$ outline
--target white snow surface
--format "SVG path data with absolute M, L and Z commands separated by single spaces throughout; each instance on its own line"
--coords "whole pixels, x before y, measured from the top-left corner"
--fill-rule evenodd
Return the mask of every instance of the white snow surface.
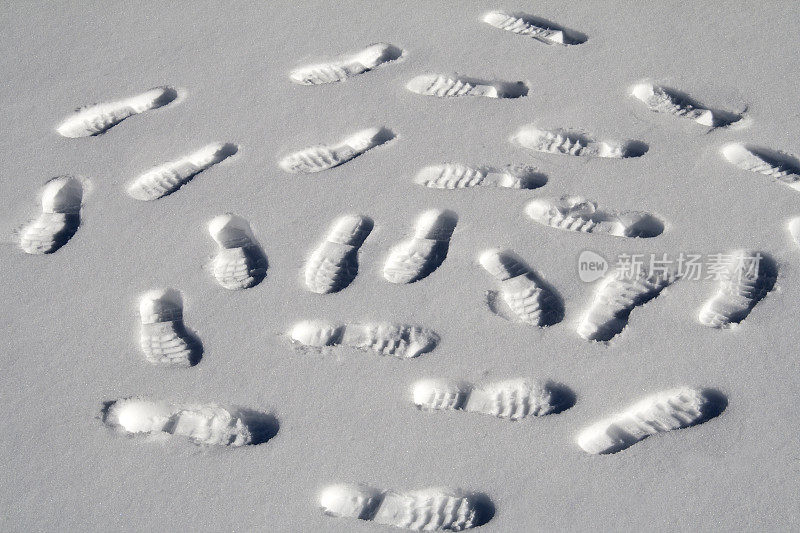
M 386 1 L 149 2 L 7 3 L 0 4 L 0 116 L 3 345 L 0 355 L 0 531 L 398 531 L 372 522 L 326 516 L 319 507 L 320 490 L 334 483 L 361 484 L 402 492 L 434 487 L 486 493 L 497 510 L 480 532 L 694 530 L 708 531 L 799 530 L 800 422 L 798 411 L 800 250 L 785 228 L 800 211 L 800 194 L 763 175 L 738 169 L 719 156 L 720 147 L 735 141 L 800 155 L 800 84 L 791 81 L 800 68 L 799 11 L 790 3 L 582 2 Z M 706 329 L 696 315 L 717 282 L 682 280 L 633 312 L 623 332 L 607 344 L 584 341 L 574 328 L 593 297 L 594 285 L 579 281 L 576 257 L 586 249 L 610 258 L 619 253 L 719 253 L 742 248 L 770 253 L 778 265 L 776 286 L 737 328 Z M 236 406 L 273 414 L 281 427 L 266 443 L 235 448 L 197 445 L 184 438 L 124 435 L 102 423 L 102 403 L 132 396 L 174 403 Z M 728 398 L 727 410 L 703 424 L 656 435 L 613 455 L 587 455 L 574 441 L 580 430 L 656 392 L 681 387 L 714 387 Z M 412 402 L 412 385 L 421 378 L 485 382 L 519 378 L 552 379 L 575 392 L 575 405 L 560 413 L 513 422 L 473 413 L 421 411 Z M 565 304 L 565 320 L 545 329 L 510 322 L 489 311 L 485 292 L 497 289 L 476 260 L 491 248 L 511 249 L 558 291 Z M 320 352 L 293 348 L 287 331 L 299 321 L 413 323 L 442 336 L 436 349 L 412 360 L 344 348 Z M 561 231 L 529 221 L 523 207 L 534 198 L 582 195 L 614 210 L 651 212 L 667 223 L 663 234 L 650 240 Z M 203 342 L 203 358 L 192 368 L 152 366 L 139 351 L 139 296 L 161 286 L 182 291 L 186 327 Z M 349 212 L 369 216 L 376 225 L 359 252 L 359 274 L 345 290 L 321 296 L 304 289 L 302 267 L 334 219 Z M 437 270 L 417 283 L 394 285 L 380 275 L 390 247 L 406 238 L 419 212 L 451 208 L 459 216 L 446 259 Z M 89 179 L 76 235 L 52 255 L 28 255 L 19 248 L 18 230 L 41 213 L 40 193 L 47 180 L 64 174 Z M 217 284 L 208 266 L 218 247 L 206 230 L 209 219 L 229 211 L 247 219 L 268 259 L 267 277 L 253 288 L 230 292 Z M 507 139 L 526 124 L 583 131 L 597 139 L 642 140 L 650 149 L 641 157 L 622 159 L 573 158 L 524 150 Z M 421 168 L 450 162 L 479 166 L 530 165 L 549 176 L 542 189 L 429 189 L 413 182 Z M 235 143 L 240 150 L 168 196 L 144 204 L 126 195 L 126 184 L 145 171 L 212 142 Z M 169 104 L 126 119 L 98 137 L 64 138 L 55 129 L 78 106 L 115 101 L 161 86 L 175 87 L 181 96 Z M 747 127 L 709 129 L 691 121 L 650 111 L 628 92 L 642 78 L 681 90 L 707 105 L 748 116 Z M 336 168 L 313 174 L 288 174 L 279 167 L 280 158 L 302 147 L 331 143 L 363 128 L 388 127 L 397 137 Z M 403 59 L 337 83 L 301 87 L 288 78 L 292 69 L 329 60 L 382 41 L 403 49 Z M 404 88 L 414 75 L 453 72 L 488 80 L 525 80 L 530 92 L 522 98 L 423 98 Z M 493 28 L 481 19 L 490 10 L 529 13 L 586 34 L 586 43 L 556 47 Z

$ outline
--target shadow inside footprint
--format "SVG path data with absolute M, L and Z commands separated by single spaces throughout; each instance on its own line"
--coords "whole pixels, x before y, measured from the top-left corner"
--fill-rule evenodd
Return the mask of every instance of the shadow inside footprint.
M 484 525 L 493 519 L 496 512 L 496 508 L 493 502 L 489 496 L 483 493 L 478 492 L 470 494 L 470 499 L 473 504 L 475 515 L 474 522 L 471 527 L 478 527 Z
M 623 144 L 622 151 L 622 158 L 635 158 L 640 157 L 646 154 L 649 150 L 649 145 L 644 142 L 636 140 L 628 140 Z
M 547 389 L 550 393 L 552 409 L 551 414 L 558 414 L 569 409 L 575 405 L 577 397 L 574 391 L 565 385 L 559 383 L 547 381 L 546 386 Z
M 694 425 L 700 424 L 716 417 L 723 413 L 728 404 L 728 399 L 721 391 L 711 388 L 701 390 L 701 393 L 706 402 L 702 410 L 702 416 Z
M 171 87 L 163 87 L 163 93 L 159 96 L 153 101 L 153 109 L 157 108 L 162 107 L 176 100 L 179 96 L 179 92 L 175 88 Z
M 256 445 L 264 443 L 276 436 L 279 430 L 280 426 L 278 419 L 274 416 L 268 413 L 246 408 L 239 408 L 237 413 L 248 428 L 252 436 L 251 445 Z

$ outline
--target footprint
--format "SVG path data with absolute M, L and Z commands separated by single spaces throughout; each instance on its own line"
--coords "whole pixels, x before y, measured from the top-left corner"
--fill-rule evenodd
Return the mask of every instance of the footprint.
M 773 260 L 761 253 L 739 250 L 728 254 L 724 272 L 716 293 L 701 309 L 698 317 L 701 324 L 712 328 L 725 329 L 733 327 L 746 318 L 759 301 L 763 299 L 774 286 L 777 275 L 777 270 Z
M 630 140 L 622 142 L 614 141 L 597 141 L 579 132 L 558 129 L 548 131 L 529 125 L 523 127 L 511 137 L 510 141 L 530 150 L 546 153 L 588 157 L 615 158 L 623 158 L 640 157 L 648 151 L 648 147 L 644 142 Z
M 339 144 L 331 145 L 316 145 L 290 154 L 279 161 L 279 165 L 284 171 L 292 173 L 314 173 L 329 169 L 345 163 L 377 146 L 384 144 L 395 137 L 394 133 L 385 128 L 369 128 L 358 132 L 342 140 Z
M 491 520 L 494 515 L 494 506 L 489 498 L 481 494 L 468 493 L 444 488 L 432 488 L 402 492 L 384 491 L 363 485 L 339 484 L 326 487 L 320 495 L 320 504 L 325 514 L 336 517 L 343 517 L 371 521 L 380 524 L 417 531 L 460 531 L 480 526 Z
M 431 188 L 446 189 L 459 189 L 477 187 L 496 187 L 518 189 L 533 189 L 546 185 L 547 177 L 534 169 L 527 167 L 507 167 L 503 168 L 485 167 L 474 168 L 469 166 L 457 163 L 448 163 L 442 165 L 428 166 L 419 171 L 415 178 L 415 183 Z
M 702 125 L 714 128 L 727 126 L 742 119 L 742 115 L 720 110 L 713 110 L 699 103 L 684 93 L 648 81 L 644 81 L 634 86 L 631 90 L 631 95 L 645 104 L 651 111 L 661 113 L 684 117 L 694 121 Z
M 413 402 L 421 410 L 460 410 L 491 415 L 496 417 L 515 421 L 530 416 L 542 416 L 563 411 L 574 403 L 573 395 L 563 387 L 524 379 L 514 379 L 482 385 L 476 388 L 472 385 L 441 380 L 423 380 L 416 383 L 413 388 Z
M 214 404 L 180 404 L 164 401 L 156 401 L 143 398 L 128 398 L 106 403 L 102 412 L 102 419 L 106 425 L 129 435 L 154 435 L 165 434 L 186 437 L 195 444 L 204 445 L 240 446 L 261 444 L 273 437 L 278 432 L 278 422 L 272 415 L 244 408 L 224 407 Z
M 248 222 L 243 218 L 234 214 L 229 213 L 213 218 L 208 226 L 209 233 L 219 246 L 219 250 L 212 263 L 213 275 L 221 286 L 230 290 L 244 289 L 255 286 L 263 280 L 266 274 L 267 262 L 266 256 L 256 240 Z
M 26 225 L 20 232 L 20 246 L 27 254 L 47 254 L 55 252 L 68 242 L 77 231 L 80 225 L 80 211 L 83 199 L 84 186 L 80 179 L 68 175 L 51 179 L 43 189 L 41 196 L 42 212 L 39 217 Z
M 231 143 L 215 143 L 207 146 L 182 158 L 161 165 L 150 170 L 136 178 L 128 187 L 127 191 L 130 196 L 140 201 L 152 201 L 171 194 L 190 181 L 193 177 L 237 153 L 238 146 Z
M 383 273 L 385 279 L 392 283 L 411 283 L 425 278 L 437 269 L 444 261 L 448 252 L 450 240 L 457 223 L 458 218 L 455 212 L 448 210 L 431 209 L 419 216 L 415 225 L 414 236 L 410 239 L 401 243 L 392 249 L 385 263 Z
M 607 342 L 623 331 L 628 322 L 630 314 L 633 309 L 644 304 L 657 297 L 662 290 L 676 281 L 678 276 L 671 272 L 649 273 L 642 269 L 635 273 L 623 267 L 619 267 L 605 276 L 596 289 L 593 302 L 583 316 L 577 329 L 578 334 L 585 340 Z
M 800 160 L 794 155 L 759 147 L 737 143 L 731 143 L 724 146 L 721 150 L 722 155 L 727 161 L 741 169 L 769 176 L 796 190 L 800 190 Z
M 59 125 L 56 131 L 64 137 L 75 138 L 99 135 L 131 116 L 167 105 L 178 97 L 178 91 L 170 87 L 157 87 L 135 96 L 120 100 L 81 107 Z
M 381 323 L 355 323 L 339 325 L 323 321 L 304 321 L 296 324 L 289 335 L 293 341 L 307 347 L 320 349 L 340 345 L 362 350 L 371 350 L 380 354 L 393 356 L 399 358 L 413 358 L 433 350 L 441 340 L 437 334 L 427 329 L 412 325 Z
M 652 435 L 699 424 L 719 415 L 727 407 L 727 399 L 715 390 L 701 390 L 689 388 L 678 388 L 657 393 L 642 400 L 623 411 L 592 425 L 581 431 L 577 438 L 578 445 L 585 451 L 592 454 L 611 454 L 623 450 Z
M 300 67 L 290 72 L 290 78 L 292 82 L 305 85 L 316 85 L 342 81 L 348 78 L 371 70 L 388 62 L 396 60 L 402 56 L 403 50 L 390 44 L 378 43 L 356 52 L 339 56 L 330 61 Z
M 527 96 L 529 87 L 522 81 L 514 82 L 508 82 L 484 80 L 458 75 L 425 74 L 413 78 L 405 87 L 410 91 L 424 96 L 446 97 L 479 96 L 493 98 L 517 98 Z
M 306 287 L 312 292 L 320 294 L 334 293 L 346 288 L 355 278 L 358 272 L 358 250 L 372 230 L 374 224 L 370 218 L 360 215 L 347 215 L 339 218 L 335 221 L 322 244 L 311 253 L 305 267 L 304 276 Z
M 521 13 L 507 13 L 500 11 L 492 11 L 483 16 L 482 21 L 494 27 L 520 35 L 527 36 L 547 44 L 573 45 L 582 43 L 587 40 L 585 35 L 570 31 L 542 19 Z
M 174 289 L 157 289 L 146 292 L 140 299 L 140 309 L 141 323 L 140 346 L 147 360 L 156 365 L 183 367 L 193 366 L 199 362 L 202 356 L 202 346 L 200 341 L 186 330 L 183 321 L 183 303 L 181 293 Z
M 564 313 L 563 305 L 560 299 L 554 292 L 544 285 L 530 268 L 525 265 L 516 255 L 509 251 L 487 250 L 481 254 L 479 261 L 482 267 L 500 282 L 500 296 L 508 309 L 497 308 L 493 309 L 496 313 L 508 319 L 540 327 L 550 326 L 561 321 Z M 491 293 L 491 304 L 496 298 L 496 293 Z
M 598 211 L 596 203 L 579 196 L 565 196 L 560 198 L 542 198 L 533 200 L 526 205 L 525 212 L 535 222 L 552 227 L 576 232 L 606 234 L 620 237 L 639 238 L 653 238 L 664 232 L 664 223 L 653 215 L 645 212 L 610 212 Z

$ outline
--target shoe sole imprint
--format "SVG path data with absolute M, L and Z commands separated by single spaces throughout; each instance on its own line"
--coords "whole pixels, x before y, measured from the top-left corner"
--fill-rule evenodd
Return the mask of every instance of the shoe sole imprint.
M 344 346 L 360 350 L 371 351 L 403 359 L 409 359 L 434 350 L 440 341 L 440 337 L 432 331 L 418 326 L 403 324 L 395 324 L 378 322 L 364 323 L 335 324 L 330 322 L 313 320 L 299 322 L 291 329 L 290 336 L 294 343 L 311 349 L 324 350 L 329 347 Z
M 105 132 L 129 117 L 164 106 L 174 101 L 178 96 L 178 91 L 173 88 L 164 86 L 152 89 L 138 95 L 116 101 L 85 106 L 78 109 L 58 126 L 56 131 L 64 137 L 75 138 L 95 136 Z
M 304 279 L 307 289 L 318 294 L 326 294 L 340 291 L 347 287 L 356 278 L 358 271 L 358 250 L 373 229 L 374 223 L 370 218 L 360 215 L 345 215 L 337 219 L 331 227 L 323 243 L 310 254 L 304 270 Z
M 667 114 L 686 118 L 705 126 L 714 128 L 728 126 L 742 119 L 742 115 L 720 110 L 713 110 L 701 104 L 682 92 L 647 81 L 642 81 L 631 88 L 631 96 L 644 103 L 652 112 Z
M 349 78 L 374 69 L 385 64 L 399 59 L 403 54 L 403 50 L 387 43 L 376 43 L 354 53 L 345 54 L 328 61 L 299 67 L 291 71 L 289 75 L 291 81 L 297 84 L 306 85 L 317 85 L 343 81 Z
M 139 176 L 128 186 L 127 191 L 132 198 L 142 201 L 152 201 L 173 193 L 187 183 L 195 176 L 237 153 L 238 146 L 231 143 L 214 143 L 181 158 L 156 167 Z
M 687 388 L 678 388 L 657 393 L 640 401 L 623 411 L 589 426 L 579 433 L 576 440 L 578 445 L 586 452 L 592 454 L 612 454 L 623 450 L 650 436 L 699 424 L 718 415 L 725 409 L 727 402 L 726 398 L 716 391 Z
M 415 531 L 460 531 L 480 526 L 488 522 L 494 515 L 494 506 L 489 498 L 481 494 L 469 493 L 442 488 L 433 488 L 402 492 L 384 491 L 363 485 L 339 484 L 326 487 L 320 495 L 320 504 L 324 513 L 330 516 L 358 519 Z
M 398 284 L 415 282 L 426 277 L 435 271 L 445 261 L 449 248 L 450 239 L 457 223 L 458 217 L 454 211 L 434 209 L 425 212 L 417 219 L 413 237 L 401 243 L 392 249 L 384 265 L 383 274 L 387 281 Z
M 239 290 L 253 287 L 262 281 L 266 275 L 267 263 L 267 258 L 255 238 L 247 220 L 235 214 L 229 213 L 215 217 L 209 223 L 208 228 L 211 236 L 220 247 L 212 262 L 213 275 L 221 287 L 231 290 Z
M 287 155 L 279 161 L 279 165 L 284 171 L 292 173 L 317 173 L 341 165 L 363 154 L 374 147 L 384 144 L 394 138 L 395 134 L 386 128 L 368 128 L 347 137 L 337 144 L 312 146 Z
M 260 444 L 272 438 L 278 431 L 278 422 L 273 415 L 245 408 L 225 407 L 215 404 L 181 404 L 164 401 L 156 401 L 144 398 L 127 398 L 106 403 L 102 411 L 103 422 L 108 426 L 128 435 L 139 436 L 164 434 L 185 437 L 195 444 L 202 445 L 214 445 L 235 447 Z
M 528 93 L 528 87 L 526 83 L 521 81 L 515 82 L 510 82 L 483 80 L 456 74 L 451 75 L 433 74 L 425 74 L 412 78 L 405 87 L 410 91 L 417 94 L 442 98 L 471 96 L 493 98 L 500 99 L 525 97 Z
M 743 321 L 753 309 L 773 288 L 777 277 L 777 270 L 772 259 L 761 253 L 739 250 L 729 254 L 715 295 L 704 304 L 698 315 L 699 322 L 705 326 L 720 329 L 732 328 Z
M 538 417 L 562 411 L 570 405 L 564 405 L 564 395 L 555 387 L 549 384 L 525 379 L 514 379 L 486 384 L 477 387 L 469 384 L 443 380 L 420 380 L 413 386 L 413 402 L 419 409 L 428 411 L 439 410 L 458 410 L 489 415 L 504 419 L 515 421 L 528 417 Z
M 771 177 L 795 190 L 800 190 L 800 160 L 795 156 L 781 152 L 739 143 L 730 143 L 721 148 L 721 154 L 728 162 L 741 169 Z
M 85 186 L 90 184 L 89 181 L 70 176 L 62 176 L 50 180 L 43 189 L 41 195 L 42 212 L 36 219 L 30 222 L 21 229 L 19 237 L 19 245 L 27 254 L 47 254 L 54 253 L 67 243 L 76 233 L 81 223 L 80 212 L 82 206 Z
M 140 344 L 143 353 L 148 361 L 155 365 L 179 367 L 188 367 L 193 366 L 199 362 L 202 356 L 202 345 L 198 338 L 187 331 L 183 322 L 183 301 L 181 293 L 174 289 L 157 289 L 146 292 L 140 299 L 140 315 L 141 321 Z
M 587 40 L 585 36 L 577 32 L 571 31 L 539 18 L 521 13 L 509 13 L 501 11 L 490 11 L 483 16 L 482 21 L 498 29 L 504 30 L 518 35 L 530 37 L 545 44 L 571 45 L 580 44 Z
M 643 270 L 636 273 L 630 273 L 622 266 L 608 274 L 600 281 L 591 304 L 581 319 L 577 329 L 578 334 L 585 340 L 607 342 L 620 333 L 627 326 L 632 310 L 656 298 L 667 287 L 678 279 L 674 273 L 670 272 L 649 273 Z
M 546 185 L 547 177 L 534 169 L 527 167 L 507 167 L 503 168 L 489 167 L 473 167 L 457 163 L 447 163 L 440 165 L 429 166 L 420 170 L 414 179 L 415 183 L 431 188 L 444 189 L 461 189 L 479 187 L 491 187 L 517 189 L 533 189 Z
M 560 322 L 564 314 L 563 304 L 560 299 L 550 288 L 545 286 L 535 273 L 512 252 L 507 250 L 487 250 L 480 255 L 479 262 L 483 268 L 499 282 L 500 286 L 499 296 L 508 308 L 508 312 L 503 312 L 498 308 L 493 308 L 494 312 L 508 319 L 540 327 L 546 327 Z M 492 293 L 492 299 L 496 298 Z
M 614 158 L 625 158 L 640 157 L 648 151 L 648 146 L 643 142 L 630 140 L 622 142 L 614 141 L 597 141 L 582 133 L 563 129 L 549 130 L 544 130 L 531 125 L 521 127 L 511 138 L 511 142 L 530 150 L 546 153 L 585 157 Z
M 662 234 L 665 228 L 664 222 L 650 213 L 633 211 L 629 212 L 610 212 L 598 211 L 596 203 L 579 196 L 565 196 L 560 198 L 542 198 L 533 200 L 526 205 L 525 211 L 529 218 L 540 224 L 563 230 L 585 233 L 606 234 L 619 237 L 636 238 L 651 238 Z

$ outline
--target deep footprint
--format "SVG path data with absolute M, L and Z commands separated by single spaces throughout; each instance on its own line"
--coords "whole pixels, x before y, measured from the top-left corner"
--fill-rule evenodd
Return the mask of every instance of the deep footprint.
M 231 290 L 239 290 L 253 287 L 262 281 L 266 275 L 267 263 L 267 258 L 255 238 L 248 222 L 243 218 L 234 214 L 229 213 L 213 218 L 208 226 L 209 233 L 219 246 L 219 250 L 212 263 L 213 275 L 221 287 Z
M 483 525 L 493 518 L 495 510 L 491 500 L 485 495 L 439 488 L 433 488 L 403 492 L 385 491 L 361 485 L 342 484 L 325 487 L 320 496 L 320 504 L 325 514 L 336 517 L 343 517 L 371 521 L 385 525 L 417 531 L 461 531 Z
M 42 212 L 39 217 L 27 224 L 20 232 L 19 242 L 22 249 L 29 254 L 47 254 L 54 253 L 68 242 L 77 231 L 81 223 L 80 212 L 82 204 L 84 191 L 84 185 L 78 178 L 67 176 L 53 178 L 45 186 L 41 195 Z
M 312 146 L 290 154 L 280 160 L 279 165 L 284 171 L 292 173 L 314 173 L 326 170 L 343 164 L 375 147 L 392 140 L 395 136 L 393 132 L 385 128 L 376 128 L 362 130 L 344 139 L 337 144 Z
M 193 366 L 199 362 L 202 356 L 203 349 L 200 340 L 188 331 L 183 322 L 183 301 L 181 293 L 174 289 L 157 289 L 145 293 L 140 300 L 140 312 L 141 322 L 140 345 L 147 360 L 153 364 L 166 366 L 183 367 Z
M 501 168 L 484 166 L 478 167 L 472 167 L 457 163 L 448 163 L 441 165 L 428 166 L 419 171 L 414 180 L 418 184 L 431 188 L 444 189 L 461 189 L 479 187 L 491 187 L 517 189 L 533 189 L 546 185 L 547 177 L 534 169 L 527 167 L 507 167 Z
M 563 303 L 553 290 L 546 286 L 531 269 L 524 264 L 512 251 L 488 250 L 481 254 L 479 261 L 482 267 L 500 283 L 500 290 L 499 295 L 504 303 L 508 308 L 508 313 L 501 312 L 499 308 L 492 309 L 500 315 L 513 320 L 540 327 L 546 327 L 557 323 L 562 320 L 564 313 Z
M 278 420 L 269 414 L 245 408 L 225 407 L 214 404 L 180 404 L 164 401 L 155 401 L 143 398 L 128 398 L 107 403 L 102 412 L 102 418 L 105 424 L 126 434 L 134 436 L 156 435 L 163 434 L 185 437 L 195 444 L 202 445 L 215 445 L 235 447 L 261 444 L 273 437 L 278 432 Z
M 545 153 L 585 157 L 614 158 L 623 158 L 640 157 L 648 151 L 648 146 L 643 142 L 630 140 L 622 142 L 609 140 L 599 141 L 579 132 L 560 129 L 552 130 L 545 130 L 532 126 L 524 126 L 511 137 L 511 142 L 528 149 Z
M 644 399 L 625 410 L 590 426 L 580 432 L 576 439 L 579 446 L 589 454 L 612 454 L 623 450 L 650 436 L 699 424 L 719 415 L 727 407 L 727 399 L 716 390 L 701 390 L 689 388 L 679 388 L 658 393 Z
M 484 80 L 458 75 L 425 74 L 416 77 L 407 83 L 406 88 L 410 91 L 424 96 L 445 97 L 454 97 L 475 96 L 499 99 L 525 97 L 528 93 L 528 87 L 526 83 L 521 81 L 515 82 L 507 82 L 491 80 Z
M 290 334 L 292 341 L 304 347 L 321 350 L 329 347 L 342 346 L 368 351 L 403 359 L 414 358 L 435 349 L 441 339 L 437 334 L 427 329 L 412 325 L 375 322 L 365 323 L 336 324 L 323 321 L 302 321 L 293 327 Z
M 742 322 L 774 286 L 777 276 L 777 269 L 773 260 L 762 253 L 739 250 L 727 255 L 724 267 L 716 294 L 703 305 L 697 319 L 705 326 L 720 329 L 732 328 Z
M 467 384 L 441 380 L 423 380 L 416 383 L 413 388 L 413 403 L 421 410 L 460 410 L 484 414 L 514 421 L 529 417 L 537 417 L 560 412 L 570 407 L 574 400 L 571 393 L 565 391 L 563 387 L 525 379 L 513 379 L 505 381 L 490 383 L 476 387 L 471 384 Z
M 64 137 L 75 138 L 99 135 L 105 132 L 125 119 L 152 109 L 162 107 L 174 101 L 178 96 L 178 92 L 170 87 L 157 87 L 141 94 L 117 101 L 103 103 L 82 107 L 62 122 L 57 128 L 57 132 Z
M 450 240 L 457 223 L 458 217 L 454 211 L 433 209 L 423 213 L 417 220 L 412 238 L 403 242 L 392 249 L 384 265 L 383 274 L 385 279 L 392 283 L 411 283 L 426 277 L 435 271 L 444 261 L 448 253 Z
M 340 291 L 348 286 L 355 278 L 358 272 L 358 251 L 361 246 L 372 230 L 374 224 L 370 218 L 359 215 L 346 215 L 337 219 L 330 229 L 322 244 L 315 249 L 308 258 L 304 271 L 305 286 L 312 292 L 320 294 L 326 294 Z
M 663 233 L 665 225 L 660 219 L 650 213 L 634 211 L 628 212 L 599 211 L 596 203 L 579 196 L 567 196 L 559 198 L 543 198 L 533 200 L 526 205 L 525 212 L 534 221 L 541 224 L 559 229 L 577 232 L 588 233 L 606 234 L 619 237 L 638 238 L 650 238 L 655 237 Z
M 300 67 L 291 71 L 289 76 L 292 82 L 304 85 L 317 85 L 343 81 L 349 78 L 374 69 L 387 63 L 399 59 L 404 51 L 390 44 L 378 43 L 369 46 L 357 52 L 342 55 L 329 61 Z
M 148 171 L 136 178 L 128 187 L 127 191 L 130 196 L 140 201 L 152 201 L 168 195 L 176 191 L 191 180 L 195 176 L 237 153 L 238 149 L 237 145 L 230 143 L 224 144 L 216 143 L 207 146 L 182 158 L 163 164 Z

